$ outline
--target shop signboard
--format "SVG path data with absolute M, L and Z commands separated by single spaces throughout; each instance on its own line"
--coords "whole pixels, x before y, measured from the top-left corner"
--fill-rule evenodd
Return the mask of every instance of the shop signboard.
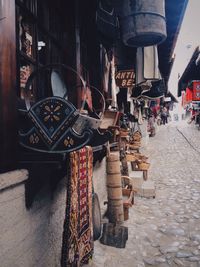
M 193 94 L 192 101 L 200 101 L 200 80 L 196 80 L 192 82 L 193 86 L 192 84 Z
M 116 85 L 121 88 L 133 87 L 135 83 L 135 74 L 133 69 L 129 69 L 131 70 L 120 70 L 116 72 L 115 77 Z
M 192 89 L 188 88 L 186 88 L 185 100 L 185 104 L 188 104 L 192 102 L 193 98 L 193 93 Z
M 171 97 L 165 97 L 164 100 L 164 102 L 170 102 L 172 100 Z

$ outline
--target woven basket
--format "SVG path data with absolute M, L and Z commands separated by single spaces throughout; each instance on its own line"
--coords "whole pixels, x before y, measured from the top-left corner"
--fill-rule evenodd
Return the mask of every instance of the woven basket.
M 140 148 L 140 145 L 132 144 L 130 144 L 129 147 L 130 151 L 131 149 L 135 150 L 134 149 L 136 150 Z
M 135 146 L 141 147 L 141 143 L 139 142 L 136 142 L 132 143 L 128 146 L 131 148 Z
M 137 145 L 141 145 L 141 142 L 139 141 L 134 141 L 133 144 Z
M 139 136 L 133 136 L 133 139 L 132 137 L 133 141 L 141 141 L 142 137 L 138 135 Z
M 135 141 L 139 141 L 137 142 L 141 141 L 141 137 L 137 136 L 139 137 L 133 137 L 132 140 Z
M 146 163 L 146 162 L 148 158 L 147 157 L 142 155 L 142 156 L 139 157 L 139 158 L 141 161 Z
M 137 132 L 133 133 L 133 137 L 140 137 L 140 139 L 142 135 L 141 134 L 139 131 L 135 131 Z
M 130 189 L 123 188 L 122 191 L 123 199 L 124 199 L 123 203 L 124 202 L 123 204 L 129 207 L 131 207 L 133 204 L 133 198 L 134 196 L 133 191 L 134 190 Z
M 127 130 L 120 130 L 120 135 L 121 137 L 125 137 L 129 135 L 129 131 Z
M 141 139 L 143 137 L 139 134 L 133 134 L 133 139 Z
M 134 205 L 134 194 L 133 190 L 129 189 L 122 189 L 123 197 L 123 203 L 124 219 L 125 221 L 129 219 L 129 208 L 132 207 L 133 203 Z
M 143 162 L 147 162 L 145 161 L 149 158 L 148 157 L 142 154 L 138 153 L 134 153 L 134 156 L 139 160 Z
M 126 154 L 126 161 L 132 161 L 130 162 L 135 161 L 138 159 L 134 156 L 136 155 L 130 154 Z
M 128 177 L 130 176 L 125 176 L 123 174 L 121 177 L 122 188 L 125 188 L 132 189 L 132 178 Z
M 141 162 L 146 163 L 146 161 L 147 159 L 143 157 L 139 156 L 134 156 L 136 157 L 136 161 L 141 163 L 143 163 Z
M 148 170 L 150 166 L 150 163 L 145 162 L 142 162 L 138 163 L 138 168 L 141 170 Z

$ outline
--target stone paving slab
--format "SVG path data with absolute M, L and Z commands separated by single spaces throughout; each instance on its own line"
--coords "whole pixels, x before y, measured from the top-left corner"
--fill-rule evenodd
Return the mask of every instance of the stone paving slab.
M 128 227 L 129 237 L 125 250 L 102 245 L 99 241 L 95 241 L 95 250 L 93 259 L 90 264 L 85 266 L 98 267 L 144 267 L 148 266 L 159 267 L 165 267 L 170 266 L 175 267 L 179 266 L 192 267 L 200 267 L 200 167 L 200 131 L 194 126 L 184 123 L 178 124 L 177 123 L 161 126 L 155 137 L 150 138 L 149 144 L 144 152 L 148 155 L 151 165 L 149 172 L 149 177 L 155 182 L 156 188 L 156 198 L 148 199 L 140 197 L 136 197 L 134 206 L 129 211 L 129 220 L 123 224 Z

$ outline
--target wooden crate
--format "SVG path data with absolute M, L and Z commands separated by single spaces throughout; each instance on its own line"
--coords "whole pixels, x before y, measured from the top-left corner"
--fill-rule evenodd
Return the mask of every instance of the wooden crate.
M 141 188 L 137 191 L 137 195 L 144 197 L 150 198 L 151 197 L 155 198 L 156 194 L 155 183 L 152 181 L 144 181 Z
M 119 120 L 120 113 L 115 111 L 111 111 L 107 110 L 106 112 L 105 110 L 104 116 L 101 123 L 100 128 L 101 129 L 108 129 L 108 127 L 115 126 L 118 124 L 118 120 Z

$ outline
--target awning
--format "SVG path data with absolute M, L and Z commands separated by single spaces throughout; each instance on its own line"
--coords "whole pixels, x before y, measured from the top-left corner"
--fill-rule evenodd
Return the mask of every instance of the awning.
M 181 96 L 181 91 L 186 90 L 187 87 L 189 82 L 193 80 L 200 80 L 200 64 L 196 64 L 198 63 L 197 59 L 199 58 L 200 49 L 199 45 L 195 50 L 185 70 L 179 80 L 178 85 L 178 96 Z

